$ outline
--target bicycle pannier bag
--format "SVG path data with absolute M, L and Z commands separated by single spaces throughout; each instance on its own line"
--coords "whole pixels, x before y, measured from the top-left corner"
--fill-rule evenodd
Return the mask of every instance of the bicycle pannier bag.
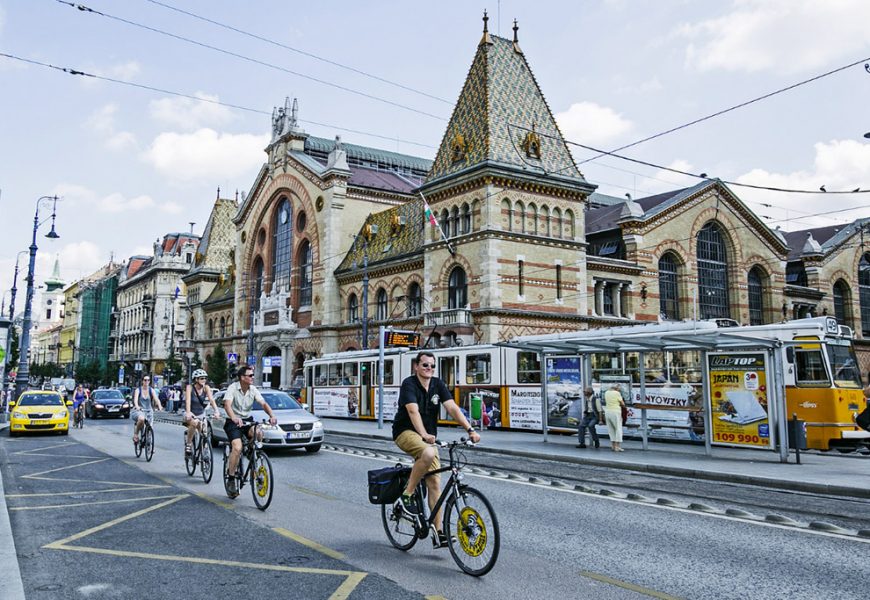
M 394 502 L 401 496 L 407 483 L 412 468 L 397 464 L 397 466 L 368 471 L 369 502 L 373 504 L 390 504 Z

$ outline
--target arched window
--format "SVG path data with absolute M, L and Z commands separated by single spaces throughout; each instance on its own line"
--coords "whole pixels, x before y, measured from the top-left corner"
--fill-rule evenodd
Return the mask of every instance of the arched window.
M 355 293 L 351 293 L 351 294 L 348 300 L 347 309 L 347 320 L 352 323 L 358 321 L 359 315 L 359 307 L 358 298 Z
M 561 210 L 557 207 L 555 207 L 552 212 L 552 216 L 551 221 L 552 225 L 551 230 L 551 236 L 557 238 L 561 238 L 562 225 L 561 223 L 562 219 Z
M 273 221 L 272 277 L 275 290 L 284 291 L 289 290 L 291 267 L 291 253 L 292 231 L 291 205 L 287 198 L 281 197 Z
M 407 316 L 412 317 L 421 315 L 422 311 L 422 295 L 420 285 L 416 282 L 412 282 L 409 287 L 407 301 Z
M 213 319 L 209 319 L 207 326 L 207 338 L 209 339 L 213 339 L 214 337 L 214 321 Z
M 663 320 L 676 320 L 680 319 L 679 310 L 678 279 L 678 267 L 676 257 L 670 252 L 665 254 L 660 258 L 658 266 L 659 272 L 660 315 Z
M 258 256 L 254 264 L 254 278 L 252 284 L 252 296 L 253 310 L 259 310 L 260 297 L 263 291 L 263 287 L 264 265 L 261 257 Z
M 448 210 L 446 208 L 441 211 L 440 221 L 440 225 L 444 236 L 448 238 L 451 236 L 450 223 L 450 218 Z
M 312 282 L 313 274 L 312 253 L 311 246 L 308 240 L 305 240 L 300 247 L 299 254 L 299 306 L 310 306 L 312 301 Z
M 518 219 L 518 223 L 516 229 L 518 232 L 525 233 L 526 231 L 526 223 L 525 206 L 523 202 L 517 201 L 514 207 L 516 216 Z
M 846 325 L 848 324 L 847 304 L 849 295 L 849 290 L 847 285 L 841 278 L 833 284 L 833 300 L 835 317 L 838 323 Z
M 448 287 L 448 308 L 453 309 L 460 309 L 465 307 L 467 303 L 467 288 L 466 273 L 462 268 L 457 266 L 451 272 L 449 276 Z
M 464 234 L 470 233 L 472 229 L 471 218 L 471 209 L 468 203 L 463 203 L 461 211 L 461 232 Z
M 699 282 L 698 305 L 701 319 L 726 318 L 730 316 L 728 292 L 727 263 L 726 247 L 720 227 L 712 222 L 704 226 L 698 234 L 697 241 L 698 276 Z
M 376 316 L 377 320 L 383 321 L 387 319 L 389 315 L 388 310 L 388 298 L 386 290 L 383 288 L 379 288 L 376 294 Z
M 541 225 L 539 229 L 541 234 L 547 237 L 551 236 L 551 232 L 550 213 L 549 209 L 546 205 L 542 205 L 540 212 L 540 217 Z
M 221 338 L 226 337 L 226 318 L 222 316 L 220 319 L 219 334 Z
M 506 219 L 506 227 L 503 228 L 508 231 L 513 231 L 513 213 L 511 201 L 505 198 L 502 202 L 502 207 L 503 219 Z
M 566 210 L 564 216 L 565 217 L 563 231 L 563 237 L 570 239 L 574 238 L 575 232 L 574 213 L 570 210 Z
M 459 235 L 462 233 L 461 226 L 459 208 L 454 206 L 451 211 L 451 230 L 454 237 Z
M 858 276 L 859 284 L 859 298 L 861 314 L 861 321 L 862 333 L 865 337 L 870 336 L 870 253 L 865 253 L 860 260 Z
M 537 213 L 537 208 L 534 203 L 530 203 L 527 208 L 527 213 L 526 222 L 527 232 L 536 236 L 538 232 Z
M 764 323 L 764 304 L 763 287 L 764 275 L 760 268 L 756 266 L 751 269 L 748 275 L 748 293 L 749 315 L 750 325 L 760 325 Z

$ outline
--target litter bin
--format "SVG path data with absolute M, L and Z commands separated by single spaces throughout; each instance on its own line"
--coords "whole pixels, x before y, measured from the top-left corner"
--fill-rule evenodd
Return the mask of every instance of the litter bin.
M 795 414 L 788 422 L 788 442 L 789 448 L 797 450 L 807 450 L 806 421 L 797 419 Z
M 482 398 L 479 394 L 469 394 L 469 414 L 471 419 L 479 422 L 482 418 L 482 407 L 483 403 Z

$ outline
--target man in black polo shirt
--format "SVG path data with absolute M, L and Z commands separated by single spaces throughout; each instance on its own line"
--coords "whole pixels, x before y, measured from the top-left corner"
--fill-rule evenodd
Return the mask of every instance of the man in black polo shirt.
M 448 414 L 467 431 L 472 442 L 478 442 L 480 437 L 462 413 L 443 381 L 434 376 L 435 358 L 433 354 L 422 350 L 412 364 L 413 374 L 403 381 L 399 394 L 398 409 L 393 422 L 393 437 L 398 447 L 415 459 L 406 489 L 401 499 L 404 510 L 417 516 L 418 510 L 411 497 L 416 487 L 426 472 L 440 469 L 440 464 L 437 447 L 432 445 L 436 439 L 438 416 L 442 404 Z M 441 493 L 440 476 L 434 475 L 426 479 L 430 509 L 435 505 Z M 446 547 L 448 542 L 443 532 L 441 510 L 435 515 L 435 526 L 438 533 L 436 548 Z

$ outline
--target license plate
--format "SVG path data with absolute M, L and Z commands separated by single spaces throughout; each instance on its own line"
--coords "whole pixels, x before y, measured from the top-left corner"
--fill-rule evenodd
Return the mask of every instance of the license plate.
M 110 412 L 118 412 L 120 409 L 120 407 L 109 407 L 108 410 Z
M 31 425 L 47 425 L 51 423 L 48 419 L 34 419 L 36 420 L 31 420 Z
M 287 434 L 287 439 L 300 439 L 309 437 L 309 433 L 307 432 L 291 432 Z

